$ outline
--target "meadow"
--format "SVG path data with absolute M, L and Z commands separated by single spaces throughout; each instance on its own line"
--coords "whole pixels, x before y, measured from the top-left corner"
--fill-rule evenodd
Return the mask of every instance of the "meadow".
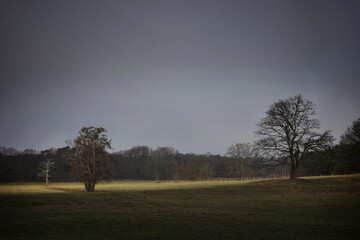
M 41 183 L 22 183 L 0 184 L 0 239 L 201 239 L 359 239 L 360 233 L 360 175 L 351 175 L 334 177 L 302 178 L 297 181 L 281 180 L 218 182 L 191 182 L 169 183 L 139 182 L 124 181 L 98 184 L 94 193 L 83 192 L 83 185 L 79 183 L 51 183 L 47 189 Z

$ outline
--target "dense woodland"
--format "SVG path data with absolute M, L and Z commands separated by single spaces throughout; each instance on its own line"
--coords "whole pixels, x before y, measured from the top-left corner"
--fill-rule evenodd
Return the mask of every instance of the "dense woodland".
M 263 177 L 280 177 L 289 175 L 289 166 L 268 167 L 264 165 L 263 161 L 254 157 L 248 160 L 243 169 L 243 174 L 240 170 L 239 160 L 225 156 L 207 154 L 201 155 L 180 153 L 170 147 L 160 147 L 156 149 L 152 149 L 146 146 L 137 146 L 130 149 L 112 154 L 114 161 L 108 163 L 102 175 L 102 180 L 106 181 L 120 179 L 143 180 L 203 180 L 217 178 L 240 178 Z M 65 157 L 66 152 L 70 150 L 70 147 L 51 149 L 39 152 L 29 149 L 19 152 L 12 148 L 1 147 L 0 158 L 0 182 L 7 182 L 38 181 L 44 181 L 44 178 L 38 177 L 39 167 L 41 162 L 47 159 L 51 159 L 55 162 L 50 181 L 75 181 L 76 179 L 73 174 L 69 162 Z M 299 176 L 342 174 L 360 173 L 360 143 L 347 144 L 343 143 L 335 146 L 325 151 L 317 152 L 312 153 L 308 159 L 299 167 Z

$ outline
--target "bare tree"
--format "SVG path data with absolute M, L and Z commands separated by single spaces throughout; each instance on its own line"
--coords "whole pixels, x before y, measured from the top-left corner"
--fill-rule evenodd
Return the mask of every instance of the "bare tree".
M 352 126 L 347 128 L 346 132 L 341 136 L 341 140 L 340 143 L 344 145 L 347 144 L 355 144 L 360 143 L 360 118 L 358 119 L 352 123 Z
M 280 100 L 270 106 L 270 108 L 266 113 L 266 117 L 261 120 L 257 125 L 258 129 L 256 133 L 257 139 L 255 144 L 257 152 L 260 156 L 263 156 L 270 161 L 268 162 L 285 165 L 284 164 L 290 165 L 290 179 L 295 180 L 297 177 L 297 171 L 300 163 L 307 157 L 309 153 L 313 151 L 325 149 L 332 145 L 333 139 L 330 129 L 321 134 L 313 131 L 320 128 L 320 121 L 312 118 L 316 113 L 314 105 L 311 101 L 304 99 L 301 94 L 284 100 Z
M 149 157 L 151 153 L 152 150 L 147 146 L 135 146 L 130 149 L 125 151 L 124 152 L 124 156 L 133 158 L 140 157 Z
M 112 156 L 105 150 L 111 149 L 111 142 L 108 138 L 106 129 L 101 127 L 90 127 L 83 127 L 79 132 L 79 136 L 72 141 L 68 142 L 74 149 L 67 152 L 66 157 L 71 160 L 70 165 L 73 167 L 75 176 L 84 183 L 85 187 L 85 191 L 90 192 L 95 192 L 95 185 L 101 175 L 106 164 L 108 160 L 113 160 Z
M 19 154 L 19 152 L 15 149 L 11 147 L 8 148 L 4 146 L 0 146 L 0 153 L 5 156 L 15 156 Z
M 21 153 L 24 154 L 30 155 L 33 154 L 37 154 L 37 151 L 34 149 L 26 148 L 28 149 L 26 149 Z
M 46 159 L 48 160 L 45 160 L 40 163 L 38 176 L 42 178 L 45 178 L 45 186 L 48 187 L 49 179 L 51 177 L 52 169 L 54 166 L 55 162 L 51 159 Z
M 227 156 L 234 159 L 238 162 L 240 170 L 240 176 L 243 177 L 244 177 L 244 167 L 248 162 L 252 156 L 252 147 L 250 143 L 237 143 L 233 145 L 232 145 L 229 147 L 227 152 L 226 155 Z

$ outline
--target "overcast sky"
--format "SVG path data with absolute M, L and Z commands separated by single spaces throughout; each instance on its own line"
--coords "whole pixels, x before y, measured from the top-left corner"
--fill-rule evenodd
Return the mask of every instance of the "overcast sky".
M 39 150 L 65 146 L 65 140 L 75 138 L 81 127 L 93 125 L 107 128 L 115 151 L 124 150 L 136 145 L 161 146 L 170 146 L 182 152 L 224 154 L 230 145 L 239 142 L 253 142 L 256 125 L 265 114 L 271 104 L 278 100 L 301 94 L 316 104 L 322 131 L 330 128 L 337 139 L 360 114 L 360 1 L 296 1 L 292 0 L 276 1 L 223 1 L 168 1 L 48 1 L 1 1 L 0 3 L 0 110 L 0 145 L 18 149 L 33 148 Z

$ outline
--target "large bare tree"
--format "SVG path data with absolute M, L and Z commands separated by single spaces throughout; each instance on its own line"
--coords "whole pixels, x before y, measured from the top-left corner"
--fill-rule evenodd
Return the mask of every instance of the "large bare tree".
M 300 164 L 308 155 L 312 151 L 325 149 L 332 145 L 334 139 L 331 134 L 330 130 L 321 133 L 315 132 L 320 126 L 320 121 L 312 117 L 317 114 L 316 113 L 314 104 L 311 101 L 304 99 L 300 94 L 277 102 L 271 105 L 264 118 L 257 124 L 258 128 L 256 135 L 257 139 L 255 143 L 256 149 L 258 154 L 266 159 L 273 164 L 282 165 L 290 165 L 290 179 L 295 180 L 297 177 L 297 171 Z
M 103 171 L 103 169 L 109 159 L 112 160 L 111 154 L 107 153 L 107 149 L 111 149 L 111 142 L 108 138 L 106 129 L 101 127 L 94 127 L 83 127 L 79 132 L 79 136 L 73 140 L 68 143 L 74 148 L 66 154 L 66 158 L 70 159 L 70 163 L 74 170 L 73 172 L 78 179 L 84 183 L 85 187 L 85 191 L 90 192 L 94 192 L 96 184 Z

